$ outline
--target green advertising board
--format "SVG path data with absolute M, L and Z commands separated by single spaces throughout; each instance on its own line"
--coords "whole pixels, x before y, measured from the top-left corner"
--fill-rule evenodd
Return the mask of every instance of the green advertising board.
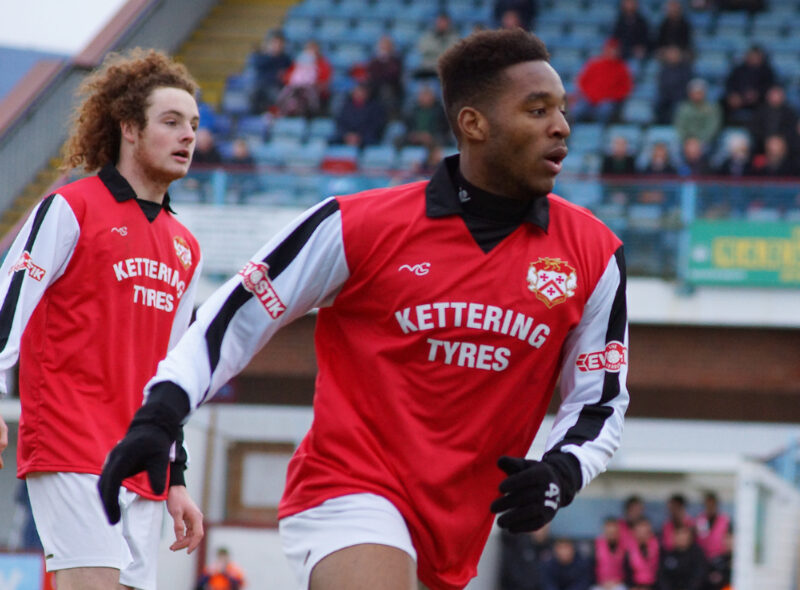
M 786 222 L 702 221 L 694 221 L 690 228 L 690 242 L 688 254 L 686 280 L 695 284 L 780 287 L 800 287 L 800 225 Z

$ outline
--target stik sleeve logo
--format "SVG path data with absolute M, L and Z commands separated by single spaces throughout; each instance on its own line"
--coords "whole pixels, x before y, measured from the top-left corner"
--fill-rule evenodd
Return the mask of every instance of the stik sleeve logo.
M 24 251 L 17 262 L 11 267 L 9 274 L 11 274 L 21 270 L 26 270 L 29 277 L 39 282 L 42 281 L 46 274 L 46 270 L 37 265 L 33 262 L 30 254 L 28 251 Z
M 606 346 L 604 351 L 598 352 L 584 353 L 578 356 L 576 363 L 577 368 L 582 372 L 605 370 L 611 372 L 619 372 L 623 366 L 627 363 L 627 349 L 620 341 L 611 341 Z
M 268 265 L 260 262 L 256 263 L 251 261 L 238 273 L 242 278 L 242 286 L 257 298 L 272 319 L 276 319 L 283 314 L 286 308 L 280 299 L 268 277 Z

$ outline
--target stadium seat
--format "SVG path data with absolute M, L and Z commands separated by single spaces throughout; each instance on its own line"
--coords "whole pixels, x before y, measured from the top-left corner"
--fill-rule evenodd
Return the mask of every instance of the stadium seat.
M 650 125 L 654 120 L 652 101 L 645 99 L 632 97 L 625 101 L 621 113 L 621 118 L 624 123 L 634 123 L 642 125 Z
M 319 138 L 325 139 L 327 141 L 332 139 L 336 132 L 336 124 L 333 118 L 327 117 L 312 118 L 309 124 L 308 135 L 309 140 Z
M 382 140 L 382 144 L 392 145 L 397 141 L 399 141 L 406 133 L 406 124 L 398 120 L 394 120 L 389 122 L 384 130 Z
M 308 124 L 305 118 L 299 117 L 281 117 L 273 120 L 271 127 L 270 134 L 273 139 L 278 138 L 292 138 L 302 142 L 308 131 Z
M 282 31 L 288 42 L 295 42 L 301 45 L 314 36 L 315 26 L 313 18 L 310 16 L 293 16 L 286 20 L 282 27 Z
M 602 123 L 576 123 L 571 126 L 571 134 L 567 141 L 571 151 L 573 149 L 584 152 L 591 151 L 602 151 L 604 147 L 604 129 Z
M 358 168 L 358 160 L 359 152 L 357 147 L 349 145 L 339 144 L 335 144 L 327 146 L 320 165 L 320 169 L 327 172 L 344 173 L 348 173 L 355 172 Z
M 369 58 L 369 54 L 363 45 L 350 42 L 339 44 L 333 51 L 329 53 L 328 58 L 332 66 L 337 69 L 348 70 L 357 64 L 365 62 Z
M 250 114 L 250 98 L 248 92 L 241 90 L 236 90 L 226 89 L 223 95 L 221 106 L 223 112 L 233 116 L 237 116 Z
M 266 142 L 255 142 L 251 144 L 250 149 L 252 155 L 257 164 L 281 167 L 285 165 L 286 160 L 291 154 L 299 149 L 300 143 L 298 139 L 286 137 L 279 137 Z
M 376 145 L 365 147 L 359 159 L 359 165 L 360 169 L 366 172 L 383 171 L 389 171 L 395 168 L 397 157 L 397 153 L 394 147 L 390 145 Z
M 341 42 L 350 40 L 351 30 L 351 25 L 349 19 L 338 17 L 329 17 L 323 19 L 313 35 L 321 44 L 334 45 Z
M 605 132 L 603 147 L 604 150 L 608 149 L 613 138 L 617 136 L 622 136 L 627 140 L 628 144 L 629 153 L 635 153 L 640 149 L 643 133 L 641 127 L 635 124 L 613 124 L 608 126 Z
M 236 126 L 236 132 L 238 136 L 257 138 L 262 141 L 267 134 L 268 128 L 267 119 L 261 115 L 247 115 L 238 119 Z
M 420 146 L 405 146 L 400 149 L 398 161 L 399 168 L 403 170 L 412 170 L 423 162 L 427 156 L 427 148 Z
M 351 39 L 363 45 L 370 47 L 375 45 L 380 37 L 386 33 L 386 29 L 383 21 L 379 20 L 362 18 L 358 20 L 355 28 L 353 29 Z
M 285 165 L 288 170 L 295 172 L 307 172 L 317 170 L 320 166 L 323 160 L 328 143 L 324 140 L 318 139 L 301 144 L 291 149 L 285 160 Z

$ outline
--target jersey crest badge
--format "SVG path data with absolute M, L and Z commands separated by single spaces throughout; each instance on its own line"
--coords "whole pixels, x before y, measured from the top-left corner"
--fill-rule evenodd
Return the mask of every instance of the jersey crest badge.
M 576 360 L 576 366 L 582 372 L 605 370 L 609 372 L 619 372 L 623 366 L 627 364 L 627 349 L 622 342 L 616 341 L 611 341 L 606 346 L 603 352 L 582 353 Z
M 528 289 L 549 308 L 564 302 L 575 294 L 577 283 L 577 276 L 575 268 L 563 260 L 556 258 L 541 258 L 530 264 L 527 275 Z
M 191 250 L 186 240 L 179 236 L 175 236 L 173 239 L 174 248 L 177 256 L 184 269 L 188 270 L 192 264 L 192 257 Z

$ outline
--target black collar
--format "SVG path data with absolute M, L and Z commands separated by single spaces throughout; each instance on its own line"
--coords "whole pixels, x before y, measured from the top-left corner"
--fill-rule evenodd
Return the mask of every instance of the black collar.
M 113 163 L 108 163 L 97 173 L 100 179 L 111 193 L 117 202 L 124 202 L 131 199 L 135 199 L 139 202 L 140 206 L 144 203 L 150 203 L 150 201 L 144 201 L 138 198 L 134 190 L 129 183 L 119 172 Z M 168 193 L 165 193 L 163 201 L 160 207 L 170 213 L 175 214 L 170 205 L 170 197 Z
M 459 200 L 458 191 L 458 173 L 459 155 L 455 154 L 444 159 L 436 168 L 426 188 L 426 214 L 432 218 L 437 218 L 452 215 L 464 216 L 465 212 Z M 521 220 L 540 226 L 546 233 L 549 223 L 549 200 L 545 198 L 534 198 Z

